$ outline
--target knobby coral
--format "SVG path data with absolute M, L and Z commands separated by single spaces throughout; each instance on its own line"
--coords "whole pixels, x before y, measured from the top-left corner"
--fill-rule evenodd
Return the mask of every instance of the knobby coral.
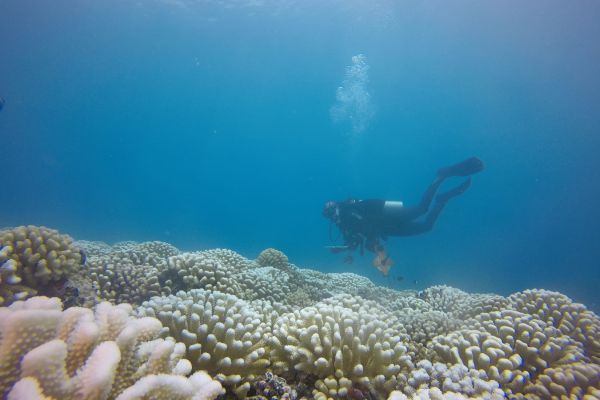
M 8 230 L 0 231 L 0 306 L 4 305 L 36 295 L 41 290 L 48 290 L 58 283 L 63 283 L 69 275 L 74 273 L 80 268 L 83 257 L 79 249 L 73 245 L 73 241 L 70 236 L 61 234 L 55 230 L 44 227 L 28 226 L 21 226 Z
M 143 399 L 147 398 L 166 399 L 174 398 L 192 399 L 196 390 L 202 390 L 206 396 L 197 398 L 215 398 L 221 391 L 220 384 L 207 376 L 197 375 L 185 378 L 191 371 L 190 363 L 182 358 L 185 353 L 185 345 L 158 337 L 162 328 L 160 322 L 153 318 L 131 318 L 132 307 L 126 304 L 115 306 L 105 302 L 96 306 L 95 310 L 75 306 L 62 312 L 62 305 L 57 298 L 35 297 L 24 301 L 15 302 L 11 306 L 0 308 L 0 394 L 11 399 L 33 399 L 38 398 L 103 400 L 108 399 Z
M 0 232 L 0 292 L 5 306 L 0 308 L 0 396 L 10 399 L 212 399 L 226 388 L 230 395 L 284 398 L 311 395 L 316 399 L 363 399 L 368 398 L 413 399 L 600 399 L 600 320 L 597 315 L 560 293 L 537 289 L 520 292 L 507 297 L 490 294 L 471 294 L 446 286 L 434 286 L 421 292 L 399 291 L 378 287 L 366 278 L 353 274 L 330 274 L 294 267 L 283 253 L 269 248 L 254 262 L 230 250 L 220 249 L 183 253 L 165 242 L 124 242 L 111 246 L 96 242 L 79 242 L 89 256 L 86 265 L 81 265 L 82 255 L 69 237 L 46 228 L 22 227 Z M 83 270 L 102 301 L 93 310 L 74 306 L 63 311 L 60 300 L 36 297 L 20 302 Z

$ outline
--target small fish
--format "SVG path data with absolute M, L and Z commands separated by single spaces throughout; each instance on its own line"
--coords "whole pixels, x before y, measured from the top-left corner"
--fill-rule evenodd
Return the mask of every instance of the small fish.
M 413 284 L 417 285 L 415 284 L 418 284 L 418 280 L 415 280 L 414 279 Z
M 5 101 L 1 96 L 0 98 L 0 112 L 3 108 L 5 103 Z
M 87 260 L 87 256 L 86 252 L 82 249 L 80 249 L 79 252 L 81 257 L 80 259 L 80 263 L 81 265 L 85 265 Z
M 400 282 L 404 280 L 404 277 L 402 276 L 398 276 L 397 275 L 396 280 Z
M 353 262 L 353 256 L 349 255 L 348 254 L 345 258 L 344 256 L 343 262 L 346 264 L 352 264 Z

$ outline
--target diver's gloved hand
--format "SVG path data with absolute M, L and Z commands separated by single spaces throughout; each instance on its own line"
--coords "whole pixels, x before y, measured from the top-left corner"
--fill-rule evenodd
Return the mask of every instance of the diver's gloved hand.
M 438 175 L 440 178 L 444 178 L 456 176 L 469 176 L 482 171 L 485 167 L 483 161 L 476 157 L 471 157 L 461 162 L 447 167 L 442 168 L 438 170 Z

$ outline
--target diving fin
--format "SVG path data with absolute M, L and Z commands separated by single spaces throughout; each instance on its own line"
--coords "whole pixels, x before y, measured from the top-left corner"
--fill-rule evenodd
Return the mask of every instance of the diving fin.
M 438 177 L 445 178 L 455 176 L 468 176 L 477 173 L 481 171 L 485 168 L 483 161 L 476 157 L 471 157 L 461 162 L 447 167 L 442 168 L 438 170 Z
M 436 202 L 440 203 L 444 203 L 454 197 L 459 195 L 463 193 L 470 187 L 471 183 L 471 177 L 468 177 L 463 183 L 452 189 L 446 192 L 440 194 L 436 196 Z

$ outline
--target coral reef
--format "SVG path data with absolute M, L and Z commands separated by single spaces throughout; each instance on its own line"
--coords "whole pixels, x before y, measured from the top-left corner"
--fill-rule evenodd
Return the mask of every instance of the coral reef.
M 432 363 L 426 359 L 416 364 L 415 368 L 406 377 L 406 383 L 403 388 L 405 394 L 411 396 L 418 395 L 420 390 L 422 395 L 423 391 L 439 389 L 441 393 L 458 395 L 462 395 L 469 398 L 505 399 L 504 392 L 499 388 L 499 384 L 494 381 L 489 381 L 483 373 L 476 369 L 469 369 L 463 365 L 457 364 L 449 366 L 442 363 Z
M 263 379 L 259 380 L 252 386 L 251 391 L 252 393 L 249 399 L 260 400 L 266 399 L 267 400 L 294 400 L 298 398 L 298 394 L 296 390 L 290 387 L 284 379 L 275 375 L 271 372 L 267 371 Z
M 219 259 L 219 252 L 214 251 L 212 252 L 205 252 L 185 253 L 168 258 L 166 266 L 160 273 L 160 280 L 163 293 L 167 295 L 181 291 L 200 288 L 208 290 L 214 290 L 226 293 L 233 294 L 241 292 L 241 287 L 234 277 L 238 272 L 235 264 L 223 264 Z
M 123 399 L 144 398 L 149 393 L 163 393 L 164 398 L 184 398 L 191 399 L 195 390 L 206 390 L 207 398 L 214 398 L 221 392 L 219 384 L 206 376 L 198 375 L 185 378 L 191 371 L 190 362 L 182 358 L 185 353 L 185 344 L 159 338 L 162 327 L 159 321 L 153 318 L 131 318 L 132 307 L 126 303 L 116 306 L 106 302 L 98 304 L 95 309 L 75 307 L 62 311 L 62 305 L 57 298 L 34 297 L 25 301 L 14 302 L 11 306 L 0 308 L 0 395 L 13 399 L 50 398 L 61 399 Z M 136 397 L 135 393 L 147 393 Z M 180 396 L 186 393 L 190 396 Z
M 61 234 L 55 230 L 44 227 L 28 226 L 21 226 L 8 230 L 0 231 L 0 306 L 9 304 L 18 300 L 22 300 L 40 293 L 54 295 L 58 295 L 69 276 L 77 271 L 81 266 L 84 257 L 78 248 L 73 245 L 73 241 L 70 236 Z
M 224 398 L 349 400 L 402 399 L 600 399 L 600 317 L 561 293 L 537 289 L 527 290 L 505 297 L 492 294 L 472 294 L 446 286 L 434 286 L 418 292 L 379 287 L 360 275 L 327 273 L 296 267 L 280 250 L 266 249 L 254 262 L 231 250 L 219 249 L 185 253 L 164 242 L 121 242 L 111 246 L 100 242 L 74 241 L 48 228 L 28 226 L 0 231 L 0 395 L 10 400 L 27 399 L 213 399 L 224 392 Z M 61 297 L 33 297 L 42 294 Z
M 270 266 L 278 269 L 285 270 L 289 268 L 289 264 L 288 257 L 282 252 L 273 248 L 269 248 L 262 251 L 257 258 L 256 262 L 259 266 L 264 267 Z
M 99 256 L 90 257 L 87 266 L 87 275 L 93 283 L 98 297 L 116 304 L 121 303 L 140 304 L 153 296 L 162 294 L 159 282 L 159 273 L 156 267 L 143 261 L 133 253 L 118 251 Z
M 410 369 L 411 365 L 410 357 L 406 355 L 406 348 L 396 330 L 387 325 L 391 316 L 384 313 L 378 308 L 358 297 L 340 295 L 306 308 L 282 315 L 277 322 L 271 340 L 273 368 L 283 374 L 288 374 L 294 370 L 317 376 L 316 391 L 327 397 L 345 397 L 354 382 L 364 387 L 371 387 L 381 392 L 390 391 L 397 383 L 396 375 L 402 371 Z
M 223 293 L 197 289 L 187 292 L 182 292 L 166 297 L 156 297 L 142 305 L 139 310 L 140 314 L 158 318 L 169 330 L 169 334 L 187 345 L 187 359 L 191 361 L 194 370 L 206 370 L 226 386 L 234 389 L 236 393 L 243 396 L 250 388 L 250 383 L 259 376 L 263 376 L 269 364 L 268 354 L 265 348 L 265 339 L 270 332 L 270 326 L 261 319 L 262 315 L 255 311 L 250 304 L 234 296 Z

